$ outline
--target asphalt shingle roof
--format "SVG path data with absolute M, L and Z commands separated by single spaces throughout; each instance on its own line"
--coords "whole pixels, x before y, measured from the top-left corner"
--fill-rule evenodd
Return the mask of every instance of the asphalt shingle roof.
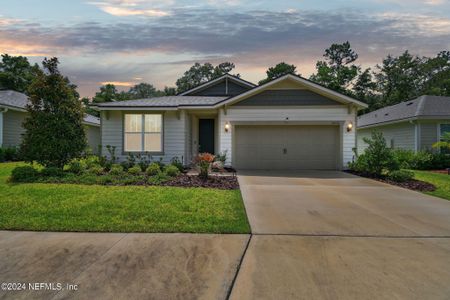
M 26 109 L 26 106 L 28 102 L 28 98 L 25 94 L 18 92 L 10 90 L 0 90 L 0 106 L 2 106 L 21 109 Z M 84 118 L 84 122 L 96 125 L 100 125 L 100 119 L 94 116 L 87 114 L 86 114 Z
M 424 95 L 416 99 L 407 101 L 394 105 L 382 108 L 378 110 L 359 116 L 357 120 L 357 127 L 363 127 L 368 126 L 417 117 L 445 117 L 450 118 L 450 97 Z
M 214 105 L 230 97 L 202 96 L 166 96 L 164 97 L 159 97 L 143 99 L 132 100 L 112 102 L 99 103 L 98 106 L 101 107 L 174 107 L 185 106 L 210 105 Z

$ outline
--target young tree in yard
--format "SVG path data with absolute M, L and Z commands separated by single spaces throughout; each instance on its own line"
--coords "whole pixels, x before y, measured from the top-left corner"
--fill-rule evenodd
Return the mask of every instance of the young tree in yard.
M 45 166 L 62 168 L 68 162 L 72 159 L 81 155 L 86 146 L 86 138 L 84 128 L 82 123 L 84 112 L 82 102 L 78 100 L 77 93 L 74 88 L 67 78 L 60 74 L 58 67 L 58 59 L 54 57 L 50 59 L 44 59 L 43 64 L 43 71 L 39 71 L 36 77 L 29 87 L 28 91 L 30 103 L 27 107 L 28 115 L 23 125 L 26 130 L 21 144 L 20 151 L 25 161 L 30 162 L 35 161 Z
M 329 88 L 342 93 L 351 94 L 349 88 L 357 76 L 360 70 L 359 66 L 352 64 L 357 60 L 358 55 L 351 47 L 350 43 L 348 41 L 342 44 L 332 44 L 330 48 L 326 49 L 324 56 L 326 61 L 318 61 L 316 65 L 316 74 L 311 75 L 310 79 Z
M 183 76 L 176 81 L 177 91 L 179 93 L 181 93 L 206 82 L 213 79 L 217 78 L 229 72 L 235 68 L 234 64 L 229 62 L 225 62 L 213 67 L 212 63 L 199 64 L 201 63 L 196 63 L 188 70 L 183 74 Z
M 296 74 L 296 67 L 295 65 L 291 65 L 284 62 L 280 62 L 282 63 L 278 63 L 275 67 L 271 67 L 266 71 L 267 77 L 259 82 L 260 85 L 282 76 L 289 73 Z
M 368 146 L 364 152 L 364 154 L 357 158 L 364 161 L 366 172 L 378 177 L 382 175 L 384 171 L 389 171 L 398 170 L 398 164 L 394 157 L 393 153 L 391 149 L 387 147 L 386 142 L 384 138 L 382 133 L 378 131 L 373 131 L 371 137 L 372 138 L 364 138 L 363 140 Z
M 31 83 L 37 72 L 39 68 L 36 64 L 32 66 L 29 62 L 27 58 L 22 56 L 18 56 L 14 57 L 7 54 L 2 54 L 2 60 L 0 63 L 0 88 L 8 89 L 13 90 L 19 92 L 26 93 L 28 87 Z

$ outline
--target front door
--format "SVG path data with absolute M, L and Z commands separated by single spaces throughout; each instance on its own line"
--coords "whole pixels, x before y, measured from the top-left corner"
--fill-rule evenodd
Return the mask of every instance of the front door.
M 199 153 L 203 153 L 207 152 L 208 153 L 215 154 L 214 136 L 215 128 L 215 120 L 213 119 L 199 119 Z

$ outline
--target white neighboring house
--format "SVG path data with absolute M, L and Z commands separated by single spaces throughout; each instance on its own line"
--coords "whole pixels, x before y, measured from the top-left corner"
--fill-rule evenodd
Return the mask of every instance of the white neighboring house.
M 357 143 L 358 153 L 363 153 L 367 146 L 363 139 L 371 136 L 371 133 L 375 130 L 382 132 L 388 146 L 399 149 L 411 150 L 415 152 L 422 150 L 431 150 L 433 144 L 441 140 L 443 134 L 450 131 L 450 97 L 424 95 L 416 99 L 403 102 L 390 106 L 359 116 L 357 120 Z
M 297 75 L 288 74 L 259 86 L 231 75 L 227 74 L 176 96 L 172 96 L 126 101 L 102 103 L 95 106 L 101 113 L 101 136 L 102 152 L 107 155 L 106 145 L 115 146 L 118 160 L 125 160 L 128 154 L 147 154 L 156 159 L 162 158 L 163 162 L 168 162 L 174 157 L 178 157 L 187 166 L 199 152 L 219 153 L 227 151 L 227 164 L 239 169 L 312 169 L 337 170 L 345 168 L 353 158 L 353 150 L 356 146 L 355 124 L 358 110 L 367 107 L 364 103 L 321 86 Z
M 21 144 L 22 136 L 25 130 L 22 126 L 27 114 L 26 107 L 28 102 L 28 98 L 25 94 L 9 90 L 0 90 L 0 147 L 16 147 Z M 100 119 L 91 115 L 85 115 L 83 123 L 86 129 L 86 134 L 89 146 L 94 152 L 98 152 L 98 148 L 101 142 L 100 135 Z

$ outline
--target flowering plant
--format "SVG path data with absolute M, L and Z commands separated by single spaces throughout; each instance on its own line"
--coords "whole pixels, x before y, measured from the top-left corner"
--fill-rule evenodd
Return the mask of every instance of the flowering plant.
M 195 162 L 199 169 L 199 176 L 203 179 L 207 179 L 208 177 L 209 170 L 212 162 L 214 161 L 215 157 L 213 154 L 207 153 L 199 153 L 195 159 Z

